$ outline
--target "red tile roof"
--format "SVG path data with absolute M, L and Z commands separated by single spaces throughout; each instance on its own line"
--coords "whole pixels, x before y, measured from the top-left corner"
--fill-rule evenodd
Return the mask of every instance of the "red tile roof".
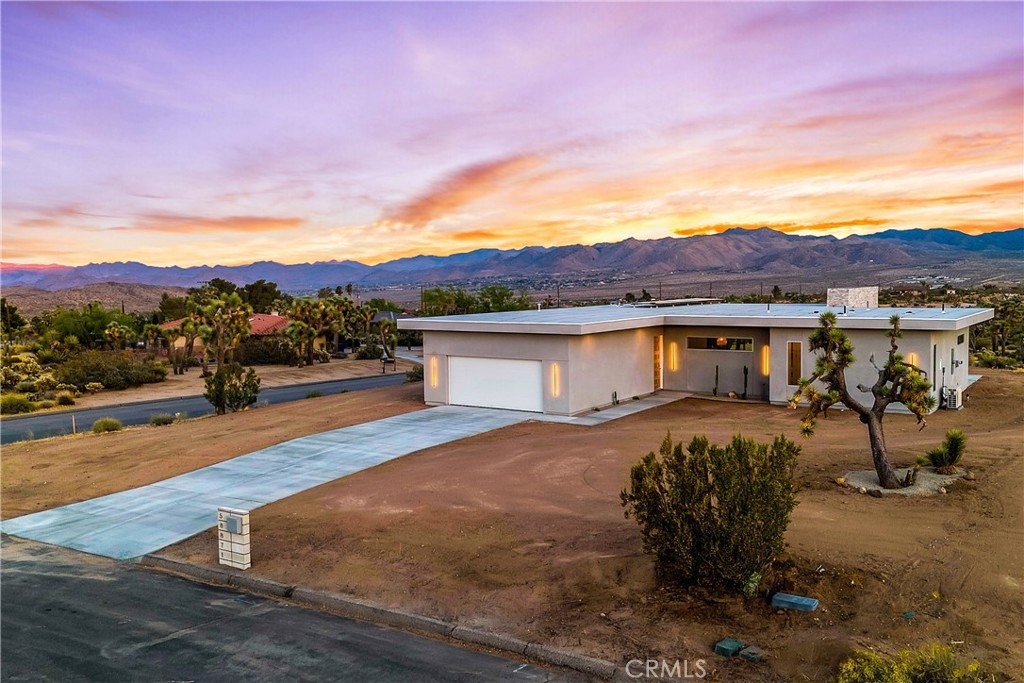
M 283 331 L 290 321 L 289 318 L 283 316 L 270 314 L 255 314 L 250 319 L 252 336 L 264 336 L 276 334 Z
M 283 331 L 290 321 L 287 317 L 278 315 L 268 314 L 254 314 L 250 319 L 251 329 L 250 336 L 266 336 L 276 334 Z M 182 318 L 175 320 L 166 322 L 159 325 L 160 329 L 171 329 L 179 326 L 186 319 Z

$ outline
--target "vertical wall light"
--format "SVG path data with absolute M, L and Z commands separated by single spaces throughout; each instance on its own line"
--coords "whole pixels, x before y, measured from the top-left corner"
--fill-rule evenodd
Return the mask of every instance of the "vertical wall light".
M 906 357 L 906 362 L 911 365 L 918 366 L 918 355 L 914 352 L 909 352 Z
M 770 348 L 767 344 L 762 347 L 761 360 L 761 368 L 763 376 L 770 376 Z
M 431 388 L 437 388 L 439 381 L 438 360 L 437 356 L 431 356 L 429 362 L 429 380 Z
M 670 371 L 678 371 L 679 367 L 678 343 L 672 341 L 669 345 L 669 367 Z
M 557 363 L 552 363 L 550 372 L 551 376 L 550 389 L 552 397 L 557 398 L 560 396 L 560 365 Z

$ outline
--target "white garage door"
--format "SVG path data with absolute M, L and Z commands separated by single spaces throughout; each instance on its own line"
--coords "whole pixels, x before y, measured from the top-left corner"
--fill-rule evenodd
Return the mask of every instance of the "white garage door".
M 461 357 L 449 357 L 449 402 L 454 405 L 488 407 L 537 412 L 543 412 L 543 378 L 541 361 Z

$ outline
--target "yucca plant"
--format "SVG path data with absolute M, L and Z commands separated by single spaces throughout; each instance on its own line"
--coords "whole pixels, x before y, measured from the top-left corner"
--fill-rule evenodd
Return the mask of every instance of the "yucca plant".
M 947 431 L 943 444 L 929 451 L 927 457 L 931 465 L 935 467 L 937 472 L 943 474 L 955 474 L 958 470 L 958 465 L 962 459 L 966 448 L 966 436 L 960 429 L 952 429 Z

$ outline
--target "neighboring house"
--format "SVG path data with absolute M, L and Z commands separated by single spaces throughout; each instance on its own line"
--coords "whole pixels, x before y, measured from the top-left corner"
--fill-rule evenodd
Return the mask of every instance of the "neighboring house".
M 180 318 L 175 320 L 169 321 L 159 324 L 160 330 L 169 330 L 179 327 L 186 319 Z M 184 336 L 179 336 L 174 342 L 171 348 L 175 350 L 182 350 L 185 348 L 186 340 Z M 202 353 L 204 346 L 201 339 L 197 337 L 194 342 L 193 349 L 195 354 L 198 355 Z
M 868 395 L 855 389 L 857 384 L 872 385 L 878 376 L 869 359 L 882 363 L 889 348 L 889 316 L 900 314 L 903 336 L 899 341 L 900 354 L 927 373 L 937 396 L 968 387 L 968 328 L 994 317 L 991 308 L 878 308 L 876 293 L 873 306 L 828 306 L 824 304 L 715 304 L 666 307 L 608 306 L 535 310 L 399 320 L 399 328 L 423 331 L 426 403 L 493 407 L 557 414 L 575 414 L 664 389 L 721 396 L 744 393 L 744 367 L 747 397 L 784 405 L 796 390 L 799 378 L 811 376 L 816 359 L 807 341 L 822 311 L 833 310 L 855 348 L 856 363 L 846 372 L 854 396 L 864 401 Z
M 249 320 L 251 326 L 250 337 L 267 337 L 283 334 L 290 320 L 288 317 L 279 315 L 275 313 L 267 314 L 256 313 Z M 183 318 L 159 324 L 160 329 L 171 329 L 179 326 L 186 319 Z M 323 348 L 326 344 L 326 338 L 322 335 L 316 339 L 315 348 Z M 184 349 L 185 341 L 184 337 L 179 337 L 174 344 L 175 349 Z M 195 344 L 195 350 L 197 354 L 201 353 L 203 346 L 202 341 L 197 338 Z

